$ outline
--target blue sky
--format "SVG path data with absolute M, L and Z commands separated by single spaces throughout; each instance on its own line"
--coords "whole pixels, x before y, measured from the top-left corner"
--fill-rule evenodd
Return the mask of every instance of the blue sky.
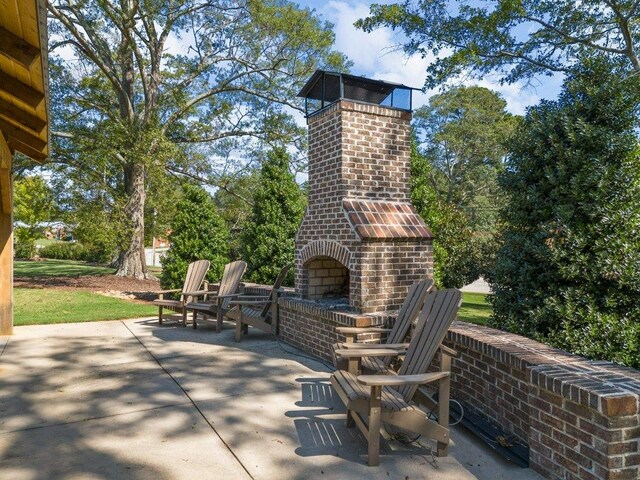
M 331 0 L 327 1 L 309 0 L 293 0 L 301 6 L 314 9 L 319 17 L 333 24 L 336 37 L 335 48 L 348 56 L 353 63 L 352 73 L 382 80 L 403 83 L 413 87 L 422 88 L 426 76 L 425 71 L 432 58 L 423 59 L 418 55 L 409 57 L 395 48 L 402 40 L 401 36 L 386 28 L 379 29 L 369 34 L 356 29 L 353 24 L 357 19 L 367 16 L 371 3 L 396 3 L 392 0 L 365 1 L 361 0 Z M 561 82 L 560 78 L 543 77 L 536 87 L 525 87 L 524 84 L 500 85 L 498 76 L 496 76 L 462 82 L 467 85 L 480 85 L 499 92 L 507 102 L 509 111 L 516 114 L 523 114 L 527 106 L 536 105 L 542 98 L 553 99 L 557 96 Z M 418 107 L 426 103 L 434 91 L 424 93 L 414 92 L 414 106 Z

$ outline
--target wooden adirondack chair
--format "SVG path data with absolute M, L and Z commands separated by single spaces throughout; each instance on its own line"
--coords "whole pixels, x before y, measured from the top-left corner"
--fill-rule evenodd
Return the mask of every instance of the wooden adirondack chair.
M 380 327 L 336 327 L 336 331 L 346 336 L 346 342 L 334 344 L 333 357 L 336 368 L 344 367 L 343 364 L 335 354 L 336 350 L 347 348 L 390 348 L 406 350 L 409 343 L 402 343 L 406 338 L 412 324 L 423 307 L 426 296 L 434 287 L 434 282 L 430 278 L 414 283 L 409 289 L 407 295 L 398 313 L 396 320 L 391 329 Z M 362 357 L 362 367 L 365 371 L 374 372 L 387 370 L 394 357 Z M 369 333 L 388 333 L 385 343 L 357 343 L 357 335 Z
M 397 374 L 367 375 L 358 375 L 348 371 L 338 371 L 331 376 L 331 383 L 347 408 L 347 427 L 357 425 L 368 440 L 368 465 L 374 466 L 379 464 L 380 427 L 382 422 L 402 428 L 436 440 L 438 456 L 446 456 L 448 452 L 449 436 L 448 424 L 451 356 L 453 352 L 447 348 L 441 348 L 441 344 L 457 312 L 462 300 L 461 291 L 454 289 L 448 289 L 428 295 L 422 310 L 403 363 Z M 419 385 L 438 383 L 437 422 L 429 418 L 430 413 L 412 401 Z M 363 349 L 343 349 L 337 353 L 355 357 L 394 355 L 394 349 L 375 348 Z M 426 373 L 439 348 L 441 353 L 441 368 L 439 372 Z
M 215 316 L 217 324 L 216 327 L 217 332 L 221 332 L 223 323 L 224 316 L 230 307 L 229 303 L 233 297 L 238 296 L 238 290 L 241 279 L 247 267 L 247 263 L 243 261 L 235 261 L 225 265 L 220 284 L 209 286 L 214 288 L 208 291 L 192 292 L 193 298 L 202 296 L 203 300 L 198 302 L 191 302 L 186 304 L 185 309 L 193 312 L 193 328 L 197 329 L 197 318 L 199 314 L 206 318 L 210 316 Z
M 189 264 L 182 290 L 181 289 L 165 290 L 157 292 L 159 297 L 151 303 L 159 307 L 159 324 L 162 324 L 164 319 L 168 318 L 181 320 L 183 325 L 186 325 L 187 310 L 183 307 L 189 302 L 193 301 L 193 297 L 188 292 L 193 292 L 201 289 L 210 266 L 209 260 L 199 260 Z M 164 294 L 181 292 L 180 298 L 176 300 L 164 298 Z M 179 315 L 172 314 L 168 316 L 163 316 L 163 309 L 166 308 L 178 313 Z
M 240 343 L 243 333 L 248 333 L 248 326 L 254 327 L 266 332 L 276 334 L 277 332 L 277 311 L 277 294 L 291 266 L 285 266 L 280 272 L 275 281 L 269 296 L 255 296 L 243 295 L 234 299 L 229 303 L 232 307 L 227 313 L 227 318 L 235 321 L 235 341 Z

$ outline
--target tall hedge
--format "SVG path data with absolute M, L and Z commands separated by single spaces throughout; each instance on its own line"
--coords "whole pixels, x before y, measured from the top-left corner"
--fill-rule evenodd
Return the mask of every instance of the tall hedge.
M 510 199 L 509 205 L 500 213 L 504 228 L 495 266 L 490 279 L 495 294 L 493 298 L 494 315 L 491 321 L 494 326 L 537 338 L 564 349 L 592 358 L 613 360 L 640 369 L 640 153 L 637 134 L 638 122 L 639 84 L 636 78 L 622 79 L 603 61 L 591 60 L 581 71 L 567 79 L 558 101 L 545 102 L 529 111 L 513 140 L 506 172 L 500 181 Z
M 273 282 L 283 266 L 294 263 L 295 236 L 303 215 L 306 203 L 304 193 L 289 170 L 289 156 L 283 148 L 275 148 L 268 155 L 262 165 L 257 188 L 254 193 L 252 211 L 243 228 L 241 249 L 243 259 L 248 262 L 248 278 L 257 283 L 269 284 Z M 289 285 L 293 284 L 293 268 L 285 282 Z
M 217 281 L 221 278 L 224 266 L 229 260 L 228 254 L 229 248 L 229 234 L 226 224 L 217 211 L 212 198 L 205 190 L 198 186 L 186 185 L 184 189 L 184 197 L 176 204 L 176 213 L 171 224 L 171 231 L 169 239 L 171 245 L 162 261 L 163 268 L 160 280 L 163 288 L 182 288 L 189 263 L 197 260 L 206 259 L 212 263 L 207 278 L 213 282 Z

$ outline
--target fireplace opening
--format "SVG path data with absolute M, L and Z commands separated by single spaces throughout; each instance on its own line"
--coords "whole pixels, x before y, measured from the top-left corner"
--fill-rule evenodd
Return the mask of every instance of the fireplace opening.
M 312 300 L 325 299 L 349 299 L 349 270 L 342 264 L 338 261 L 328 256 L 316 257 L 307 262 L 306 266 L 308 277 L 308 291 L 307 298 Z

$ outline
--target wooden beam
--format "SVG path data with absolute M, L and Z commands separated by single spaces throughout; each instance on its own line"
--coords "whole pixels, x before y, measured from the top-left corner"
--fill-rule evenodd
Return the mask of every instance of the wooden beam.
M 26 42 L 25 40 L 19 37 L 2 27 L 0 27 L 0 54 L 5 56 L 29 70 L 35 61 L 40 55 L 40 50 Z
M 0 169 L 0 182 L 2 193 L 3 208 L 0 212 L 0 335 L 11 335 L 13 332 L 13 232 L 11 186 L 11 168 Z M 4 213 L 5 192 L 9 192 L 8 201 L 8 213 Z M 8 183 L 8 189 L 4 186 Z
M 13 119 L 13 120 L 40 134 L 47 124 L 45 121 L 35 115 L 28 112 L 1 98 L 0 99 L 0 114 Z
M 23 143 L 37 150 L 41 151 L 47 146 L 47 142 L 43 140 L 35 133 L 24 129 L 10 122 L 8 118 L 0 115 L 0 129 L 6 137 L 13 137 Z
M 49 157 L 43 152 L 35 149 L 21 142 L 14 137 L 10 136 L 8 140 L 8 145 L 10 150 L 18 151 L 23 154 L 41 163 L 45 161 Z
M 5 169 L 11 168 L 12 162 L 12 157 L 11 150 L 1 130 L 0 132 L 0 168 Z
M 12 211 L 12 207 L 11 176 L 11 169 L 0 168 L 0 195 L 2 206 L 2 213 L 6 215 L 10 215 Z
M 44 94 L 26 84 L 23 83 L 5 72 L 0 70 L 0 90 L 25 103 L 34 108 L 38 107 L 44 99 Z

